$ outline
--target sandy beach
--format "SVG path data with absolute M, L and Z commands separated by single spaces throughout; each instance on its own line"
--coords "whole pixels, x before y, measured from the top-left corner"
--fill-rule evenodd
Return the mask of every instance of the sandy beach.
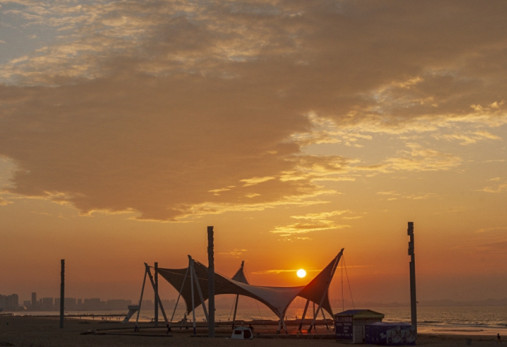
M 260 346 L 264 347 L 277 346 L 346 346 L 352 343 L 345 341 L 337 341 L 331 336 L 311 336 L 299 337 L 292 335 L 277 335 L 260 333 L 256 330 L 256 338 L 252 340 L 231 340 L 226 330 L 218 329 L 216 338 L 209 338 L 204 331 L 198 331 L 198 336 L 192 336 L 191 330 L 185 330 L 173 329 L 170 335 L 165 334 L 165 329 L 152 329 L 141 327 L 140 332 L 134 332 L 133 328 L 129 328 L 118 322 L 95 320 L 65 319 L 63 330 L 59 328 L 59 319 L 54 317 L 7 316 L 0 316 L 0 346 L 36 346 L 40 347 L 59 346 L 165 346 L 169 345 L 180 346 Z M 427 346 L 499 346 L 495 336 L 482 336 L 431 334 L 420 334 L 416 345 Z

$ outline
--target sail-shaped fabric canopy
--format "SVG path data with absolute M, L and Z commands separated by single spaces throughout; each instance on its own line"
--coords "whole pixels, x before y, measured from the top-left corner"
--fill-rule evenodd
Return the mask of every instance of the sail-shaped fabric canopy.
M 241 266 L 232 278 L 233 280 L 247 284 L 249 284 L 249 283 L 244 273 L 244 262 L 243 260 Z
M 288 287 L 280 287 L 258 286 L 249 284 L 243 272 L 243 267 L 230 279 L 216 273 L 214 278 L 215 282 L 215 295 L 226 294 L 234 294 L 248 296 L 263 303 L 271 309 L 279 318 L 283 318 L 288 307 L 293 300 L 298 296 L 305 298 L 321 306 L 332 315 L 333 313 L 329 302 L 328 289 L 339 261 L 343 253 L 343 248 L 334 259 L 313 279 L 306 286 Z M 186 268 L 178 269 L 158 268 L 159 274 L 165 279 L 177 290 L 178 290 L 185 301 L 187 314 L 203 303 L 197 290 L 194 287 L 192 301 L 191 272 L 191 266 Z M 207 300 L 209 296 L 208 291 L 208 268 L 204 265 L 196 261 L 192 261 L 196 279 L 193 283 L 198 282 L 202 295 L 203 300 Z

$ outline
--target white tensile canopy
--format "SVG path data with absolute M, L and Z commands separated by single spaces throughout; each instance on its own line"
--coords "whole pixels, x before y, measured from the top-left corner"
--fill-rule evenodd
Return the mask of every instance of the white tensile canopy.
M 332 315 L 333 313 L 329 302 L 328 289 L 338 264 L 343 253 L 343 248 L 330 263 L 314 278 L 305 286 L 291 287 L 280 287 L 258 286 L 249 284 L 243 271 L 243 265 L 231 279 L 215 273 L 214 277 L 215 285 L 215 295 L 226 294 L 231 294 L 242 295 L 250 297 L 261 302 L 267 306 L 282 320 L 288 307 L 295 298 L 299 296 L 311 301 L 327 311 Z M 208 299 L 208 268 L 204 265 L 190 258 L 189 267 L 180 269 L 158 268 L 158 273 L 164 278 L 178 291 L 185 301 L 187 314 L 189 313 Z M 194 283 L 200 287 L 199 290 L 194 290 L 192 279 L 195 275 Z M 194 271 L 191 276 L 192 266 Z

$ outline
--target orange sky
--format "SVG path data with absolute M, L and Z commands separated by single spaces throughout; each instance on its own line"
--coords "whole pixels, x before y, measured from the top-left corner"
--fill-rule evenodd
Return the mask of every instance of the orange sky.
M 254 1 L 163 2 L 157 1 L 45 3 L 15 0 L 1 3 L 0 58 L 0 223 L 1 241 L 0 294 L 18 293 L 23 301 L 35 290 L 41 296 L 59 296 L 59 259 L 66 258 L 69 297 L 135 298 L 139 295 L 144 263 L 158 261 L 161 267 L 185 267 L 188 254 L 206 264 L 206 226 L 215 226 L 216 271 L 231 277 L 244 259 L 246 275 L 254 285 L 300 285 L 309 280 L 296 278 L 296 269 L 305 267 L 311 277 L 343 248 L 354 301 L 409 301 L 408 284 L 407 221 L 415 222 L 418 300 L 504 298 L 507 292 L 507 114 L 506 110 L 507 4 L 503 1 L 380 2 L 376 1 Z M 331 289 L 338 291 L 338 278 Z

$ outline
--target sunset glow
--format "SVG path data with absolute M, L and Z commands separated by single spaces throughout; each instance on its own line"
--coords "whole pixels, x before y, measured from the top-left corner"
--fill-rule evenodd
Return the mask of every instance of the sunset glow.
M 189 255 L 203 264 L 207 262 L 206 226 L 215 227 L 215 271 L 231 277 L 245 260 L 245 274 L 251 284 L 269 286 L 300 286 L 304 281 L 294 275 L 295 265 L 308 268 L 308 281 L 344 248 L 344 256 L 331 287 L 331 300 L 338 300 L 341 294 L 339 276 L 347 276 L 356 302 L 409 302 L 407 222 L 414 221 L 418 301 L 499 299 L 507 296 L 507 82 L 507 1 L 470 2 L 312 1 L 208 1 L 202 2 L 140 1 L 39 2 L 14 0 L 1 2 L 0 61 L 0 232 L 2 237 L 0 294 L 18 293 L 22 303 L 35 291 L 41 297 L 57 297 L 60 259 L 67 260 L 67 296 L 138 299 L 145 262 L 171 268 L 186 268 Z M 163 299 L 177 298 L 177 292 L 167 289 Z
M 304 269 L 299 269 L 298 271 L 297 269 L 296 275 L 297 273 L 297 277 L 302 278 L 306 277 L 307 273 Z

